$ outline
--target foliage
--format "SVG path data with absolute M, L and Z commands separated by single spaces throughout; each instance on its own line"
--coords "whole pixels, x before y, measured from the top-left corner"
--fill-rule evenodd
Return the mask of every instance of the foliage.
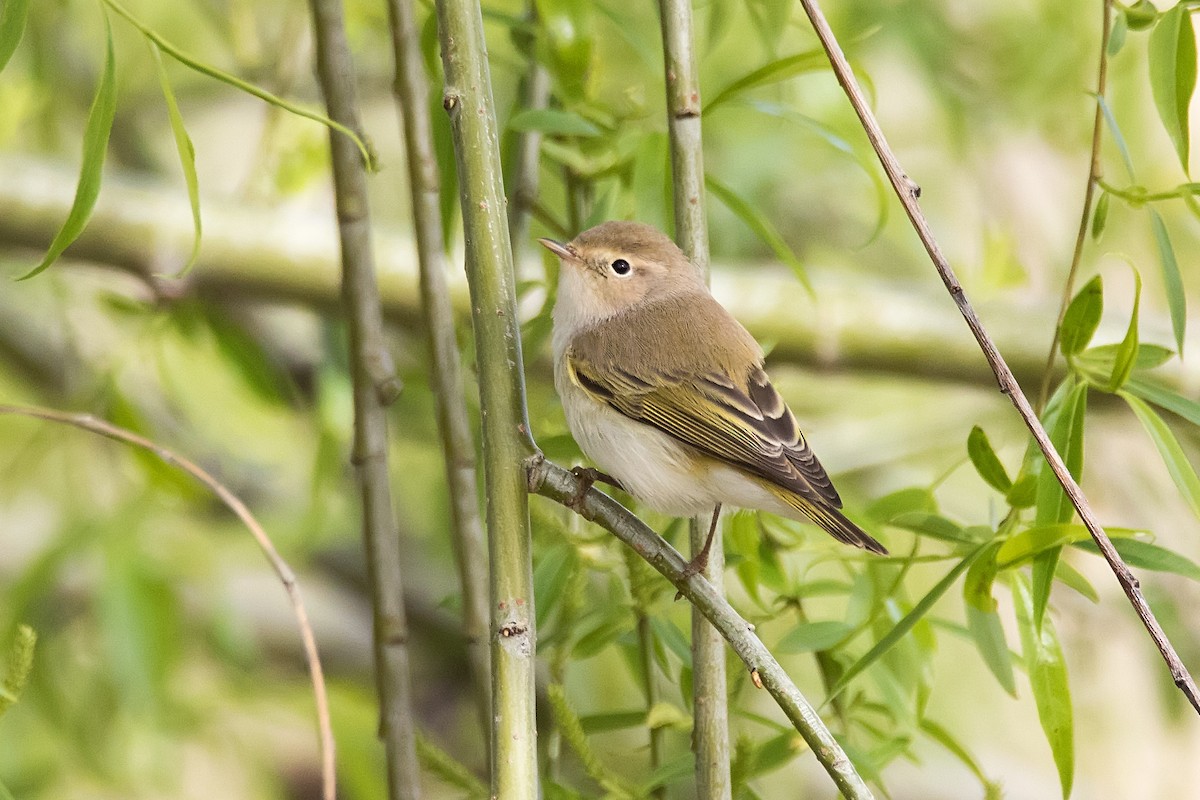
M 904 764 L 947 753 L 989 798 L 1004 782 L 944 702 L 960 672 L 978 668 L 1001 692 L 975 684 L 972 704 L 1031 697 L 1064 798 L 1086 773 L 1071 694 L 1072 639 L 1054 609 L 1080 597 L 1110 603 L 1095 579 L 1096 549 L 1034 447 L 991 412 L 962 424 L 932 386 L 924 398 L 953 449 L 864 422 L 887 464 L 845 477 L 849 509 L 882 533 L 894 555 L 880 560 L 835 547 L 801 524 L 743 513 L 727 521 L 728 576 L 738 607 L 813 696 L 862 773 L 886 790 Z M 263 731 L 305 722 L 304 684 L 260 605 L 264 587 L 245 591 L 252 550 L 207 516 L 207 501 L 154 462 L 3 419 L 3 507 L 46 507 L 24 523 L 37 545 L 22 561 L 2 562 L 0 642 L 27 619 L 44 636 L 21 703 L 0 721 L 28 747 L 0 749 L 0 789 L 24 798 L 63 796 L 82 783 L 120 794 L 177 793 L 181 775 L 145 768 L 133 754 L 144 746 L 163 764 L 196 747 L 207 764 L 236 765 L 217 795 L 286 797 L 285 750 Z M 207 457 L 259 504 L 295 560 L 309 563 L 301 579 L 355 598 L 357 535 L 347 473 L 349 380 L 338 322 L 288 311 L 276 333 L 264 313 L 219 292 L 148 295 L 58 268 L 16 288 L 33 310 L 60 321 L 84 314 L 112 350 L 86 360 L 85 391 L 60 399 Z M 1184 349 L 1200 184 L 1190 181 L 1188 108 L 1197 78 L 1191 4 L 1160 10 L 1147 3 L 1115 7 L 1107 54 L 1124 88 L 1101 98 L 1108 163 L 1121 162 L 1125 182 L 1104 177 L 1090 224 L 1089 280 L 1072 297 L 1057 333 L 1063 363 L 1040 415 L 1075 477 L 1082 478 L 1096 440 L 1134 420 L 1162 464 L 1124 466 L 1172 482 L 1178 500 L 1200 517 L 1200 483 L 1193 465 L 1200 407 L 1173 378 Z M 822 261 L 855 259 L 869 281 L 924 274 L 902 220 L 889 218 L 885 183 L 793 4 L 720 0 L 698 8 L 715 257 L 773 257 L 797 278 L 797 314 L 820 314 Z M 546 797 L 687 795 L 692 671 L 685 612 L 654 573 L 566 510 L 532 502 L 538 654 L 549 676 L 543 775 Z M 106 25 L 86 93 L 50 98 L 61 64 L 47 63 L 59 12 L 74 20 L 94 18 L 95 7 L 70 2 L 62 12 L 7 0 L 0 14 L 0 92 L 27 83 L 44 97 L 25 114 L 66 152 L 83 150 L 75 202 L 35 271 L 2 241 L 6 272 L 32 278 L 81 236 L 111 172 L 130 169 L 128 118 L 158 92 L 167 105 L 154 134 L 174 149 L 150 159 L 156 173 L 182 174 L 196 239 L 186 263 L 205 277 L 200 185 L 219 184 L 200 124 L 215 93 L 201 75 L 313 120 L 309 90 L 270 62 L 291 44 L 282 6 L 234 3 L 232 20 L 204 18 L 205 11 L 105 4 L 149 42 L 149 58 Z M 533 130 L 545 136 L 534 235 L 566 236 L 606 217 L 635 217 L 669 228 L 668 167 L 657 22 L 649 5 L 538 0 L 532 22 L 516 3 L 488 4 L 486 22 L 505 139 Z M 1045 4 L 1026 19 L 1010 8 L 952 24 L 934 3 L 898 10 L 848 2 L 836 24 L 857 67 L 874 82 L 881 107 L 892 101 L 886 51 L 898 52 L 930 113 L 912 120 L 946 163 L 918 174 L 945 228 L 958 224 L 947 176 L 1034 120 L 1087 119 L 1078 90 L 1089 83 L 1094 43 L 1077 34 L 1096 4 Z M 464 696 L 460 648 L 443 633 L 457 609 L 431 392 L 419 340 L 401 320 L 396 351 L 406 390 L 395 406 L 394 472 L 411 570 L 417 668 L 439 698 Z M 796 733 L 760 702 L 749 675 L 731 668 L 735 798 L 775 797 L 810 756 Z M 379 764 L 360 688 L 370 667 L 361 644 L 322 632 L 338 680 L 357 685 L 335 696 L 347 797 L 377 797 Z M 530 424 L 547 456 L 570 463 L 579 458 L 536 356 L 544 346 L 554 289 L 553 264 L 520 283 L 530 366 Z M 432 791 L 477 793 L 485 758 L 469 703 L 458 701 L 426 730 L 421 752 Z M 1131 566 L 1200 582 L 1200 568 L 1149 502 L 1126 527 L 1108 529 Z M 263 172 L 301 170 L 303 135 L 278 115 L 259 141 L 223 143 L 258 151 Z M 350 5 L 372 100 L 386 101 L 377 8 Z M 553 107 L 521 109 L 514 86 L 531 58 L 551 73 Z M 29 400 L 44 391 L 0 360 L 3 394 Z M 886 417 L 867 403 L 823 415 L 819 399 L 794 403 L 803 417 Z M 453 151 L 438 149 L 444 209 L 454 209 Z M 853 454 L 814 425 L 819 450 L 832 466 Z M 424 8 L 426 62 L 440 87 L 435 25 Z M 385 164 L 399 160 L 388 130 L 372 121 Z M 1083 144 L 1057 141 L 1084 180 Z M 1161 130 L 1143 124 L 1134 93 L 1149 98 Z M 643 749 L 652 729 L 666 745 L 657 763 Z M 228 753 L 226 724 L 252 757 Z M 681 542 L 681 527 L 650 515 L 659 530 Z M 1169 347 L 1155 343 L 1159 316 L 1169 320 Z M 947 661 L 965 645 L 978 657 L 971 665 Z M 174 78 L 162 52 L 190 69 Z M 1002 242 L 1023 240 L 1016 222 Z M 1104 253 L 1132 253 L 1113 267 Z M 72 775 L 48 768 L 74 762 Z

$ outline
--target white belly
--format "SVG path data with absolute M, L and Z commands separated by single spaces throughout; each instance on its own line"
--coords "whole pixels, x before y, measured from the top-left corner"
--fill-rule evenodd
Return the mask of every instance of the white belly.
M 650 425 L 634 421 L 592 397 L 570 381 L 562 368 L 555 368 L 555 381 L 572 435 L 583 451 L 600 469 L 620 481 L 627 491 L 656 511 L 676 516 L 691 516 L 710 513 L 717 502 L 743 508 L 764 510 L 795 518 L 797 513 L 744 473 L 700 454 Z

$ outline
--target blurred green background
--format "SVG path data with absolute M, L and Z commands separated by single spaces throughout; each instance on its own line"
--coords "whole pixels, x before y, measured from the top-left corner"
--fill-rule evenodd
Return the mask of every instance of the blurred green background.
M 206 231 L 195 271 L 176 281 L 191 247 L 191 215 L 154 64 L 140 34 L 114 17 L 119 99 L 99 206 L 80 244 L 40 277 L 0 287 L 0 401 L 92 412 L 196 459 L 248 502 L 300 577 L 329 676 L 344 798 L 383 797 L 382 753 L 376 740 L 368 606 L 349 453 L 352 422 L 343 325 L 337 312 L 337 249 L 325 130 L 170 62 L 166 67 L 195 147 Z M 245 530 L 198 485 L 153 458 L 79 431 L 0 414 L 0 646 L 25 622 L 40 634 L 33 670 L 19 702 L 0 719 L 0 781 L 15 798 L 305 798 L 318 796 L 313 701 L 286 596 Z M 703 119 L 707 171 L 777 231 L 813 286 L 813 293 L 729 204 L 709 195 L 715 292 L 770 350 L 769 368 L 853 510 L 910 487 L 932 488 L 942 513 L 964 525 L 996 525 L 1005 506 L 974 474 L 964 446 L 972 425 L 981 425 L 1014 475 L 1027 440 L 884 182 L 836 80 L 817 61 L 791 78 L 742 91 L 712 106 Z M 936 235 L 1029 393 L 1036 394 L 1070 257 L 1087 175 L 1100 18 L 1099 2 L 841 1 L 826 9 L 926 210 Z M 403 391 L 392 410 L 392 452 L 419 725 L 426 738 L 481 775 L 485 747 L 466 677 L 445 489 L 416 290 L 416 270 L 383 4 L 351 0 L 348 13 L 367 130 L 384 166 L 371 182 L 379 270 Z M 572 226 L 563 174 L 589 178 L 590 217 L 630 216 L 668 228 L 671 221 L 658 22 L 654 4 L 606 0 L 592 4 L 545 3 L 538 55 L 554 72 L 556 95 L 598 127 L 598 136 L 549 136 L 540 202 L 563 227 Z M 1067 559 L 1098 590 L 1098 603 L 1060 585 L 1050 601 L 1070 675 L 1076 730 L 1076 799 L 1200 798 L 1200 729 L 1102 561 L 1078 551 Z M 547 680 L 564 680 L 573 708 L 599 731 L 601 715 L 640 708 L 631 591 L 651 608 L 674 759 L 685 766 L 670 796 L 687 797 L 686 607 L 597 528 L 533 497 L 539 640 Z M 0 274 L 14 279 L 35 265 L 71 205 L 84 122 L 103 62 L 104 25 L 94 2 L 33 3 L 24 39 L 0 79 Z M 999 687 L 965 636 L 958 589 L 949 591 L 908 659 L 927 715 L 968 745 L 984 772 L 1013 800 L 1060 797 L 1058 778 L 1023 675 L 1014 700 Z M 185 52 L 316 109 L 307 8 L 277 1 L 130 2 L 133 13 Z M 1107 395 L 1090 404 L 1083 485 L 1105 523 L 1154 532 L 1161 546 L 1200 561 L 1197 520 L 1130 410 Z M 760 548 L 754 517 L 737 517 L 728 535 L 732 599 L 774 649 L 800 621 L 777 597 L 815 580 L 858 586 L 871 568 L 809 528 L 768 520 L 770 553 Z M 703 96 L 710 102 L 757 67 L 817 47 L 801 9 L 786 0 L 696 4 Z M 1080 276 L 1104 275 L 1106 312 L 1096 342 L 1120 342 L 1133 304 L 1132 263 L 1142 275 L 1141 340 L 1174 347 L 1155 241 L 1145 210 L 1113 199 L 1102 238 L 1087 243 Z M 1144 187 L 1168 190 L 1186 179 L 1150 96 L 1145 33 L 1131 31 L 1110 64 L 1108 101 Z M 980 781 L 951 753 L 889 713 L 878 737 L 854 734 L 893 799 L 983 797 Z M 759 797 L 831 796 L 827 781 L 738 663 L 729 665 L 736 740 L 750 752 L 770 738 L 776 757 L 749 782 Z M 531 422 L 540 444 L 562 464 L 579 462 L 551 388 L 546 335 L 547 259 L 519 242 Z M 1188 665 L 1200 670 L 1199 585 L 1181 574 L 1144 572 L 1144 589 Z M 517 1 L 484 4 L 495 94 L 505 126 L 526 64 L 516 31 L 526 8 Z M 648 773 L 644 727 L 594 733 L 591 744 L 617 774 Z M 1198 224 L 1182 201 L 1154 204 L 1166 221 L 1193 308 Z M 1184 353 L 1155 373 L 1184 398 L 1200 394 L 1195 324 Z M 592 797 L 598 790 L 547 725 L 539 741 L 563 781 Z M 824 691 L 812 654 L 782 647 L 784 664 L 810 698 Z M 946 567 L 917 562 L 902 575 L 909 608 L 946 572 Z M 805 599 L 810 620 L 840 620 L 854 596 Z M 1125 186 L 1120 156 L 1107 130 L 1102 156 L 1107 181 Z M 429 797 L 465 796 L 432 769 L 423 776 Z M 439 70 L 429 6 L 418 4 L 431 69 Z M 1198 428 L 1171 418 L 1186 453 L 1196 463 Z M 465 312 L 465 287 L 453 228 L 455 298 Z M 903 553 L 914 537 L 893 528 L 884 541 Z M 471 366 L 469 318 L 460 314 L 460 343 Z M 1008 591 L 998 591 L 1002 619 L 1013 620 Z M 532 235 L 556 234 L 541 218 Z

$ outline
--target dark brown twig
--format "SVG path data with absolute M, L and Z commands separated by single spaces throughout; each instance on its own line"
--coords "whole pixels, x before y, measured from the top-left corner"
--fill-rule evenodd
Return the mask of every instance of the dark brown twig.
M 1061 327 L 1073 294 L 1073 290 L 1091 217 L 1095 188 L 1102 178 L 1101 151 L 1103 124 L 1103 111 L 1101 102 L 1106 90 L 1109 40 L 1111 35 L 1113 0 L 1102 0 L 1103 21 L 1099 52 L 1099 62 L 1096 86 L 1096 105 L 1093 124 L 1089 171 L 1079 225 L 1069 270 L 1064 286 L 1052 339 L 1048 352 L 1036 408 L 1039 411 L 1044 408 L 1049 396 L 1053 370 L 1061 334 Z
M 243 523 L 253 536 L 283 585 L 293 609 L 300 632 L 315 699 L 320 745 L 323 799 L 334 800 L 336 789 L 335 748 L 325 682 L 315 638 L 294 572 L 279 554 L 269 537 L 245 504 L 228 488 L 200 466 L 173 451 L 131 431 L 121 428 L 89 414 L 76 414 L 35 407 L 0 405 L 0 413 L 37 419 L 73 426 L 119 442 L 143 449 L 167 464 L 179 468 L 209 489 Z
M 800 0 L 829 58 L 839 82 L 847 95 L 907 214 L 935 267 L 972 332 L 997 379 L 1001 391 L 1008 395 L 1030 431 L 1059 482 L 1068 496 L 1170 669 L 1174 682 L 1200 714 L 1200 692 L 1142 595 L 1139 582 L 1117 552 L 1095 515 L 1077 483 L 1071 475 L 1006 363 L 969 302 L 950 264 L 940 250 L 917 201 L 920 189 L 904 172 L 887 142 L 854 77 L 851 69 L 816 0 Z

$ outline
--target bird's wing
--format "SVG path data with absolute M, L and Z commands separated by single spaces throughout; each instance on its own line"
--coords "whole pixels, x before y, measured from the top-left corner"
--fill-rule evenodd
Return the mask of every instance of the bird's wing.
M 746 375 L 735 378 L 719 373 L 691 374 L 681 372 L 658 377 L 654 382 L 606 361 L 589 361 L 572 349 L 566 358 L 571 378 L 587 393 L 630 418 L 652 426 L 711 457 L 746 470 L 818 504 L 841 508 L 842 502 L 825 471 L 802 434 L 795 419 L 761 367 L 752 365 Z

